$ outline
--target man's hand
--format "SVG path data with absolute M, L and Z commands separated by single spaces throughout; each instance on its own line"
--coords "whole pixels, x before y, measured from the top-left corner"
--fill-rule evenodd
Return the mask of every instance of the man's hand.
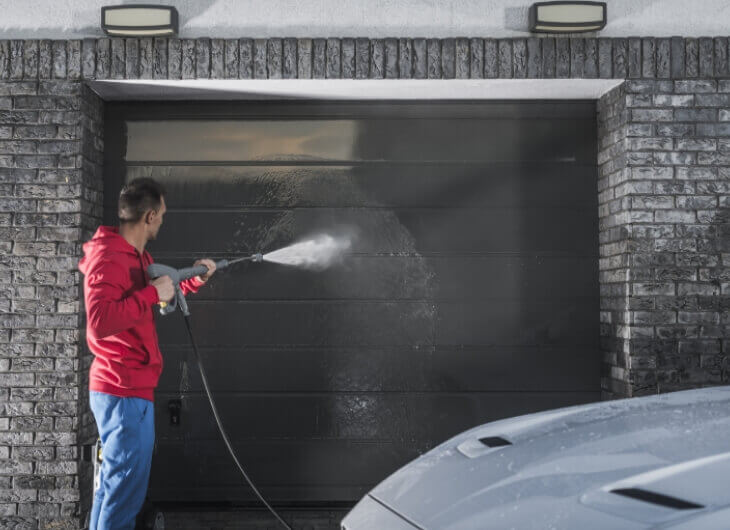
M 203 275 L 199 275 L 198 277 L 200 281 L 205 282 L 212 276 L 216 269 L 215 261 L 208 259 L 202 259 L 195 261 L 194 266 L 203 265 L 208 268 L 208 272 Z
M 157 278 L 151 281 L 150 284 L 154 286 L 158 293 L 159 300 L 162 302 L 170 302 L 173 298 L 175 294 L 173 283 L 169 276 L 165 275 Z

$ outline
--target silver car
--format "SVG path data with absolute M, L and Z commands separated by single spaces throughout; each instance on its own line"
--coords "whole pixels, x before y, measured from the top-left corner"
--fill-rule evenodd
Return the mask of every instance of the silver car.
M 401 468 L 366 495 L 341 523 L 344 530 L 529 529 L 632 530 L 637 529 L 710 530 L 730 529 L 730 387 L 715 387 L 570 407 L 488 423 L 458 435 Z

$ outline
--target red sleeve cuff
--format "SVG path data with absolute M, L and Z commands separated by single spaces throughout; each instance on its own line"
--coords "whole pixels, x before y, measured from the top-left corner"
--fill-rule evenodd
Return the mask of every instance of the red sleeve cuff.
M 200 280 L 199 276 L 194 276 L 191 280 L 192 285 L 197 288 L 198 288 L 206 283 L 205 281 Z
M 156 288 L 153 285 L 149 285 L 141 289 L 140 293 L 143 298 L 149 305 L 153 305 L 159 302 L 159 296 Z

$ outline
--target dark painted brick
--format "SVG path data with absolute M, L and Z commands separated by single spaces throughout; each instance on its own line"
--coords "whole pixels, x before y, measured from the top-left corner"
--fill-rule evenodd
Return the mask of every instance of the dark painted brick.
M 193 39 L 183 39 L 181 42 L 181 79 L 194 79 L 195 77 L 196 49 L 196 41 Z
M 640 38 L 632 37 L 628 39 L 628 78 L 637 78 L 642 77 L 642 42 Z
M 153 39 L 148 37 L 139 39 L 139 75 L 140 79 L 152 79 L 154 68 L 154 60 Z
M 22 79 L 23 75 L 23 53 L 24 41 L 15 39 L 10 41 L 10 79 Z M 57 72 L 62 72 L 62 75 L 55 75 L 55 77 L 65 77 L 65 57 L 66 41 L 53 41 L 54 51 L 56 47 L 63 48 L 63 65 L 62 70 L 60 66 L 56 70 L 56 65 L 54 61 L 54 74 Z
M 312 39 L 297 39 L 297 78 L 304 79 L 310 79 L 312 76 Z M 243 54 L 240 59 L 243 61 Z
M 512 41 L 513 40 L 508 39 L 500 39 L 498 43 L 499 65 L 498 63 L 499 77 L 502 78 L 512 78 L 514 74 L 513 73 Z
M 39 79 L 50 79 L 53 74 L 53 61 L 52 42 L 49 40 L 41 40 L 39 43 Z
M 398 41 L 394 38 L 386 38 L 384 41 L 384 58 L 385 78 L 390 79 L 398 79 Z
M 293 79 L 297 77 L 297 38 L 286 38 L 283 40 L 282 53 L 282 77 L 285 79 Z M 352 41 L 352 39 L 343 39 L 343 56 L 344 54 L 344 41 Z M 238 53 L 236 50 L 235 62 L 238 63 Z M 344 58 L 343 59 L 343 72 L 345 67 Z
M 598 43 L 597 39 L 587 38 L 589 39 L 584 39 L 584 59 L 583 76 L 586 78 L 598 78 Z
M 685 53 L 686 77 L 699 77 L 699 42 L 693 38 L 686 39 Z
M 413 77 L 417 79 L 426 79 L 428 76 L 428 63 L 427 40 L 423 38 L 417 38 L 413 40 L 413 59 L 414 73 Z
M 470 53 L 469 60 L 470 78 L 475 79 L 482 79 L 484 76 L 484 40 L 481 38 L 471 38 L 469 42 Z
M 525 78 L 527 75 L 527 44 L 525 39 L 515 39 L 512 41 L 513 47 L 512 59 L 513 65 L 513 74 L 515 78 Z
M 370 63 L 370 41 L 366 38 L 356 38 L 355 43 L 355 65 L 356 79 L 366 79 L 369 77 Z
M 182 41 L 178 38 L 171 38 L 168 43 L 168 62 L 167 69 L 169 78 L 176 80 L 181 79 L 182 75 Z M 235 44 L 237 47 L 237 42 Z
M 466 79 L 470 78 L 470 52 L 469 39 L 463 38 L 456 38 L 455 59 L 455 77 L 459 79 Z
M 326 76 L 326 39 L 320 38 L 312 39 L 312 44 L 313 78 L 318 79 L 324 79 Z
M 253 79 L 253 40 L 249 38 L 241 38 L 239 41 L 239 78 L 244 79 Z M 298 40 L 298 67 L 300 72 L 302 67 L 300 62 L 303 56 L 303 52 L 301 48 L 302 43 Z M 310 41 L 309 53 L 305 56 L 311 58 L 311 42 Z M 311 60 L 310 61 L 310 74 L 311 72 Z
M 74 39 L 67 42 L 67 78 L 73 80 L 81 79 L 81 40 Z
M 713 59 L 714 51 L 714 46 L 713 39 L 709 38 L 699 38 L 699 77 L 706 78 L 714 77 L 714 63 Z
M 198 38 L 196 41 L 196 62 L 195 77 L 200 79 L 201 78 L 205 79 L 210 78 L 210 54 L 211 42 L 209 38 Z M 265 77 L 265 60 L 264 61 L 263 68 Z M 264 57 L 265 58 L 265 39 L 264 42 Z
M 656 77 L 656 43 L 654 38 L 644 38 L 642 41 L 642 69 L 641 67 L 642 76 L 646 78 L 652 78 Z
M 728 71 L 728 37 L 716 37 L 714 40 L 714 53 L 715 75 L 723 77 L 727 77 L 729 72 Z
M 371 41 L 370 52 L 370 69 L 369 76 L 373 79 L 383 79 L 385 74 L 384 69 L 385 68 L 384 61 L 384 39 L 374 39 Z
M 38 40 L 25 40 L 23 46 L 23 78 L 38 78 L 38 67 L 39 45 Z
M 9 48 L 9 42 L 6 40 L 0 39 L 0 79 L 9 79 L 9 59 L 10 55 Z
M 498 41 L 495 39 L 484 39 L 484 78 L 497 78 L 499 75 L 499 60 Z
M 714 80 L 678 80 L 674 82 L 674 90 L 680 94 L 691 94 L 696 92 L 707 93 L 717 91 L 717 82 Z
M 427 40 L 427 62 L 428 79 L 442 79 L 441 60 L 441 43 L 440 39 L 431 38 Z
M 93 39 L 87 38 L 82 40 L 82 54 L 81 65 L 83 78 L 90 79 L 95 76 L 96 62 L 96 41 Z
M 282 42 L 281 38 L 270 38 L 267 42 L 267 75 L 269 79 L 282 79 Z M 333 56 L 337 56 L 337 64 L 332 67 L 337 69 L 339 75 L 339 41 L 334 39 L 337 43 L 336 53 L 333 52 Z M 329 40 L 328 42 L 327 47 L 330 48 Z
M 673 79 L 680 78 L 685 75 L 685 43 L 683 37 L 672 37 L 670 43 L 671 56 L 670 67 L 670 74 Z
M 670 78 L 671 56 L 671 49 L 670 40 L 667 38 L 661 38 L 656 40 L 656 74 L 657 78 Z
M 695 100 L 698 107 L 730 107 L 730 94 L 725 93 L 723 94 L 699 94 L 695 96 Z
M 585 61 L 584 57 L 585 51 L 585 39 L 581 38 L 570 38 L 570 77 L 575 78 L 580 78 L 584 77 L 584 67 Z
M 65 78 L 67 74 L 67 52 L 66 41 L 58 40 L 53 42 L 52 48 L 53 62 L 53 77 L 59 79 Z
M 125 77 L 129 79 L 135 79 L 139 78 L 139 41 L 135 38 L 126 38 L 125 41 Z M 179 43 L 179 40 L 175 40 Z
M 542 60 L 541 39 L 534 37 L 527 39 L 527 78 L 542 78 Z
M 570 38 L 556 38 L 556 78 L 566 78 L 570 77 L 570 61 L 571 57 L 570 42 Z
M 153 79 L 168 79 L 168 38 L 155 38 L 153 41 Z
M 125 46 L 124 39 L 120 38 L 111 38 L 111 56 L 110 77 L 113 79 L 125 79 Z
M 96 79 L 108 79 L 110 72 L 110 40 L 107 38 L 101 38 L 96 41 Z
M 267 79 L 267 39 L 253 39 L 253 74 L 254 79 Z M 322 51 L 324 51 L 324 46 L 322 46 Z M 324 77 L 324 72 L 322 72 L 322 77 Z
M 542 76 L 545 78 L 552 78 L 556 77 L 556 38 L 545 38 L 541 39 L 542 43 Z
M 452 38 L 444 38 L 441 43 L 441 64 L 442 78 L 447 79 L 451 79 L 455 78 L 455 40 Z
M 211 72 L 210 77 L 213 79 L 223 79 L 225 76 L 225 39 L 216 38 L 211 40 L 211 55 L 210 68 Z M 157 54 L 157 45 L 155 48 Z M 157 61 L 155 63 L 157 66 Z
M 598 76 L 601 78 L 612 78 L 612 44 L 610 39 L 604 38 L 600 38 L 598 41 Z
M 413 64 L 412 60 L 413 56 L 413 44 L 411 39 L 404 38 L 398 40 L 399 56 L 399 77 L 405 79 L 409 79 L 413 77 Z
M 628 78 L 629 54 L 628 39 L 618 38 L 613 40 L 612 52 L 613 78 Z

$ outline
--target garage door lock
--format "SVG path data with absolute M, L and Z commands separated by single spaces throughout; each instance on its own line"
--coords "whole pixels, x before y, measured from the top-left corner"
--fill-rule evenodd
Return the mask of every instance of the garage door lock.
M 170 425 L 176 426 L 180 426 L 181 404 L 181 400 L 168 400 L 168 410 L 170 418 Z

